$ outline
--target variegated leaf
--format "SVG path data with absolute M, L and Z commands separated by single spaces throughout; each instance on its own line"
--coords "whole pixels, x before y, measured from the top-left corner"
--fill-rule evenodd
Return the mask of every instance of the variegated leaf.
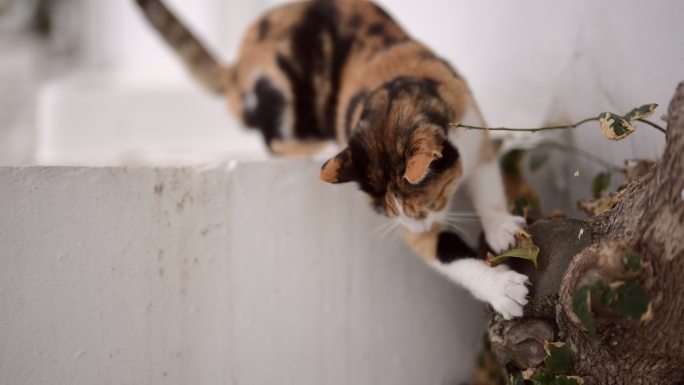
M 639 107 L 633 109 L 623 117 L 630 121 L 638 119 L 642 119 L 650 117 L 654 112 L 658 105 L 654 103 L 646 104 Z
M 628 120 L 621 116 L 607 112 L 599 114 L 599 126 L 604 136 L 609 139 L 615 141 L 624 139 L 626 137 L 636 130 L 635 126 Z

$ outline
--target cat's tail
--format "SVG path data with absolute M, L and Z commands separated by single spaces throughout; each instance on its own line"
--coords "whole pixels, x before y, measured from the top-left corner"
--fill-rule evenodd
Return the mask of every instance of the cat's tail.
M 215 58 L 174 14 L 159 0 L 135 0 L 150 22 L 172 48 L 174 48 L 190 71 L 204 86 L 214 93 L 221 94 L 225 92 L 228 69 L 221 66 Z

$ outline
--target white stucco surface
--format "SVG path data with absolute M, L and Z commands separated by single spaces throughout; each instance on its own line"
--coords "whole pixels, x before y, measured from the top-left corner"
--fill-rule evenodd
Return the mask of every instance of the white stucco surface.
M 332 186 L 317 182 L 318 162 L 289 160 L 266 163 L 243 163 L 201 168 L 78 168 L 56 167 L 0 168 L 0 384 L 62 385 L 83 384 L 421 384 L 451 384 L 466 381 L 483 334 L 481 307 L 464 292 L 432 272 L 397 239 L 382 239 L 374 229 L 383 221 L 371 211 L 354 186 Z

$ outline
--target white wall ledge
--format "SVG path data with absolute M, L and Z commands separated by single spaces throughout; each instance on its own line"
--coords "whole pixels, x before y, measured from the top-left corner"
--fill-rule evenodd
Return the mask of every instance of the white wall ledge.
M 205 167 L 164 168 L 58 167 L 0 168 L 0 328 L 0 371 L 3 383 L 50 384 L 98 383 L 137 384 L 435 384 L 467 381 L 483 332 L 481 307 L 464 292 L 430 271 L 395 236 L 379 240 L 375 229 L 383 220 L 372 212 L 354 186 L 330 186 L 316 181 L 320 161 L 280 160 Z

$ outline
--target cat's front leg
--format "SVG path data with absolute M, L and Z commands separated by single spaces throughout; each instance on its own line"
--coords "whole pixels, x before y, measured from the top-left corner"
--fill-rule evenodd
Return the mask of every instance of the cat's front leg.
M 445 264 L 436 261 L 432 263 L 432 267 L 467 289 L 478 299 L 488 303 L 507 320 L 523 315 L 523 308 L 528 302 L 527 298 L 528 290 L 527 286 L 529 282 L 528 277 L 509 269 L 506 265 L 491 267 L 481 260 L 472 258 L 464 258 Z
M 515 233 L 525 227 L 525 220 L 520 217 L 511 215 L 507 210 L 501 174 L 499 169 L 497 160 L 486 131 L 461 129 L 451 131 L 449 138 L 459 150 L 463 161 L 464 175 L 466 182 L 466 186 L 476 211 L 480 218 L 487 243 L 497 253 L 516 245 Z M 462 123 L 483 127 L 485 123 L 475 103 L 472 101 L 462 119 Z
M 524 275 L 511 270 L 507 266 L 503 265 L 492 268 L 483 261 L 475 258 L 475 253 L 457 234 L 435 228 L 428 232 L 418 234 L 404 228 L 404 237 L 415 252 L 424 258 L 430 266 L 453 281 L 470 291 L 476 298 L 489 304 L 506 319 L 522 316 L 523 312 L 523 307 L 527 302 L 526 297 L 528 293 L 528 278 Z
M 467 186 L 475 209 L 480 217 L 486 241 L 496 254 L 515 246 L 517 232 L 525 228 L 525 219 L 521 217 L 512 215 L 507 211 L 502 181 L 498 165 L 495 158 L 479 165 L 468 181 Z

